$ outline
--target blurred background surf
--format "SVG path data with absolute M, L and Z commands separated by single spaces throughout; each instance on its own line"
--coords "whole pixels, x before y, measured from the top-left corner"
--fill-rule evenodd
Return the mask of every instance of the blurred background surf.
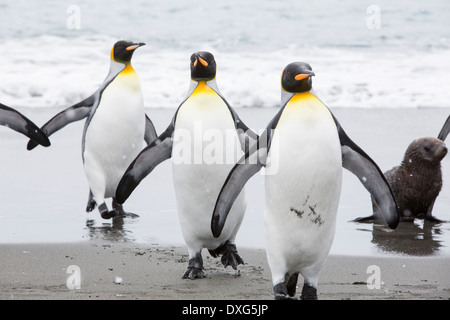
M 91 94 L 105 78 L 109 68 L 109 53 L 112 45 L 121 38 L 148 43 L 134 54 L 133 65 L 141 78 L 146 108 L 176 108 L 186 95 L 189 82 L 189 57 L 193 51 L 208 50 L 215 54 L 218 65 L 218 85 L 225 96 L 234 107 L 274 107 L 280 105 L 280 77 L 282 69 L 291 61 L 304 61 L 310 63 L 315 71 L 314 90 L 329 107 L 394 108 L 449 107 L 450 95 L 448 88 L 450 64 L 450 2 L 444 0 L 414 1 L 372 1 L 328 0 L 317 2 L 295 0 L 283 1 L 239 0 L 221 1 L 185 1 L 179 0 L 157 1 L 95 1 L 18 0 L 14 1 L 0 1 L 0 96 L 3 103 L 19 107 L 64 107 L 75 103 Z

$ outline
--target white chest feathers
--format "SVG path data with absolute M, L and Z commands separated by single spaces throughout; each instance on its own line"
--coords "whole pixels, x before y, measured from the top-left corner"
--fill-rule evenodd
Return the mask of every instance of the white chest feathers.
M 214 164 L 223 165 L 234 165 L 241 155 L 239 140 L 231 113 L 228 107 L 222 98 L 204 82 L 200 82 L 189 98 L 184 103 L 179 110 L 176 119 L 172 157 L 174 164 L 203 164 L 210 165 Z
M 85 168 L 89 181 L 96 181 L 100 179 L 106 184 L 106 194 L 113 195 L 119 181 L 128 166 L 131 162 L 143 148 L 145 125 L 145 113 L 143 105 L 143 98 L 138 78 L 132 67 L 128 66 L 104 89 L 98 106 L 95 110 L 85 133 L 85 147 L 84 152 Z

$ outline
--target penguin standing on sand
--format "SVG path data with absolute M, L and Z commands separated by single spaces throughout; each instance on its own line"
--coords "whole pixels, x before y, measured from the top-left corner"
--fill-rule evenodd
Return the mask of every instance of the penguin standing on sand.
M 32 140 L 36 143 L 46 147 L 50 146 L 50 142 L 48 138 L 34 123 L 19 112 L 7 106 L 0 103 L 0 125 L 6 126 L 13 130 L 23 134 Z
M 142 149 L 143 140 L 149 145 L 157 136 L 153 124 L 144 112 L 143 97 L 139 80 L 137 75 L 130 63 L 134 51 L 145 44 L 121 40 L 115 43 L 111 51 L 111 63 L 109 73 L 100 88 L 92 95 L 86 99 L 57 114 L 41 128 L 49 136 L 70 123 L 86 118 L 82 141 L 82 157 L 86 175 L 90 189 L 89 198 L 86 210 L 90 213 L 98 204 L 98 209 L 104 220 L 117 216 L 137 216 L 125 212 L 122 206 L 115 201 L 114 196 L 116 188 L 125 170 Z M 109 210 L 105 202 L 105 198 L 113 197 L 112 205 L 114 210 Z M 32 149 L 37 145 L 31 140 L 28 145 L 28 150 Z
M 266 202 L 265 213 L 265 231 L 267 256 L 272 276 L 275 299 L 294 299 L 299 274 L 303 275 L 304 281 L 301 299 L 317 299 L 317 287 L 319 274 L 333 242 L 342 180 L 342 166 L 356 175 L 378 203 L 389 226 L 395 228 L 399 220 L 395 200 L 383 174 L 373 160 L 348 137 L 333 114 L 316 96 L 311 93 L 313 72 L 309 64 L 298 62 L 287 65 L 282 74 L 282 108 L 269 124 L 253 148 L 233 167 L 218 197 L 210 226 L 215 237 L 220 237 L 230 209 L 240 191 L 248 180 L 264 166 L 266 166 L 265 187 Z
M 220 237 L 213 237 L 210 226 L 211 216 L 215 201 L 229 171 L 241 155 L 246 146 L 257 139 L 257 135 L 251 132 L 221 95 L 216 84 L 216 63 L 213 55 L 208 52 L 193 53 L 190 60 L 191 74 L 191 83 L 187 97 L 178 108 L 171 123 L 155 142 L 145 148 L 133 162 L 124 175 L 117 189 L 116 198 L 119 203 L 123 203 L 142 180 L 160 163 L 168 158 L 172 158 L 173 177 L 179 218 L 183 235 L 189 252 L 189 264 L 183 278 L 195 279 L 205 277 L 201 252 L 206 247 L 214 258 L 222 254 L 221 261 L 226 268 L 229 264 L 235 269 L 243 262 L 236 249 L 235 238 L 244 215 L 246 204 L 243 190 L 236 198 L 235 204 L 230 210 L 230 217 Z

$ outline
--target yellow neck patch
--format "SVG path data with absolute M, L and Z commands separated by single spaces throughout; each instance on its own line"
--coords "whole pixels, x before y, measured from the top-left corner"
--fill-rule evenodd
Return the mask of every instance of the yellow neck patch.
M 128 75 L 135 73 L 135 72 L 132 66 L 130 65 L 132 64 L 127 64 L 124 70 L 122 70 L 121 74 Z
M 294 94 L 285 107 L 282 117 L 280 119 L 279 123 L 293 122 L 296 126 L 300 121 L 303 123 L 313 121 L 323 117 L 332 117 L 327 107 L 313 94 L 309 92 L 303 92 Z
M 294 103 L 292 104 L 301 103 L 319 103 L 321 104 L 320 100 L 314 95 L 312 93 L 308 92 L 304 92 L 300 93 L 296 93 L 290 100 L 288 104 Z
M 216 92 L 210 87 L 206 84 L 206 81 L 199 81 L 198 85 L 197 86 L 193 92 L 192 95 L 203 94 L 212 94 Z

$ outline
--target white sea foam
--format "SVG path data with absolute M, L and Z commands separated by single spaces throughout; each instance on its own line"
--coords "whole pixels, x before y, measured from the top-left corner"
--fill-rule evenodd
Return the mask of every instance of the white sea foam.
M 401 0 L 397 1 L 380 0 L 375 3 L 381 13 L 379 30 L 370 28 L 366 25 L 367 9 L 371 2 L 343 0 L 327 0 L 306 4 L 299 0 L 279 1 L 251 0 L 210 1 L 207 5 L 199 0 L 192 0 L 189 4 L 182 0 L 154 1 L 129 0 L 125 2 L 87 1 L 79 2 L 81 26 L 79 30 L 68 29 L 66 25 L 68 4 L 60 1 L 19 1 L 0 2 L 1 14 L 0 29 L 0 102 L 15 106 L 66 108 L 93 93 L 108 73 L 110 47 L 121 38 L 130 39 L 149 44 L 135 52 L 133 64 L 142 82 L 146 107 L 176 108 L 186 95 L 189 83 L 189 58 L 191 53 L 198 50 L 208 50 L 215 54 L 218 65 L 217 82 L 223 94 L 232 105 L 238 107 L 267 107 L 278 106 L 280 102 L 280 77 L 282 69 L 292 61 L 310 62 L 316 74 L 312 84 L 316 93 L 329 107 L 364 107 L 369 108 L 388 107 L 450 107 L 450 93 L 447 84 L 450 80 L 450 21 L 448 17 L 450 1 Z
M 293 61 L 305 61 L 311 64 L 316 75 L 313 79 L 313 87 L 318 97 L 331 107 L 364 107 L 368 108 L 385 107 L 450 107 L 450 93 L 448 85 L 450 65 L 450 50 L 440 49 L 424 51 L 392 52 L 335 48 L 301 48 L 297 47 L 271 52 L 220 52 L 206 45 L 198 50 L 209 50 L 215 55 L 218 67 L 217 82 L 222 93 L 232 106 L 239 107 L 269 107 L 278 106 L 280 102 L 280 76 L 284 66 Z M 67 107 L 92 94 L 105 78 L 109 67 L 109 51 L 116 40 L 108 36 L 70 39 L 51 36 L 42 36 L 17 42 L 11 40 L 0 44 L 1 59 L 0 96 L 2 102 L 13 106 L 32 107 Z M 155 51 L 151 43 L 137 50 L 133 58 L 133 63 L 142 83 L 146 108 L 176 108 L 186 95 L 190 80 L 189 61 L 191 50 L 179 50 Z

